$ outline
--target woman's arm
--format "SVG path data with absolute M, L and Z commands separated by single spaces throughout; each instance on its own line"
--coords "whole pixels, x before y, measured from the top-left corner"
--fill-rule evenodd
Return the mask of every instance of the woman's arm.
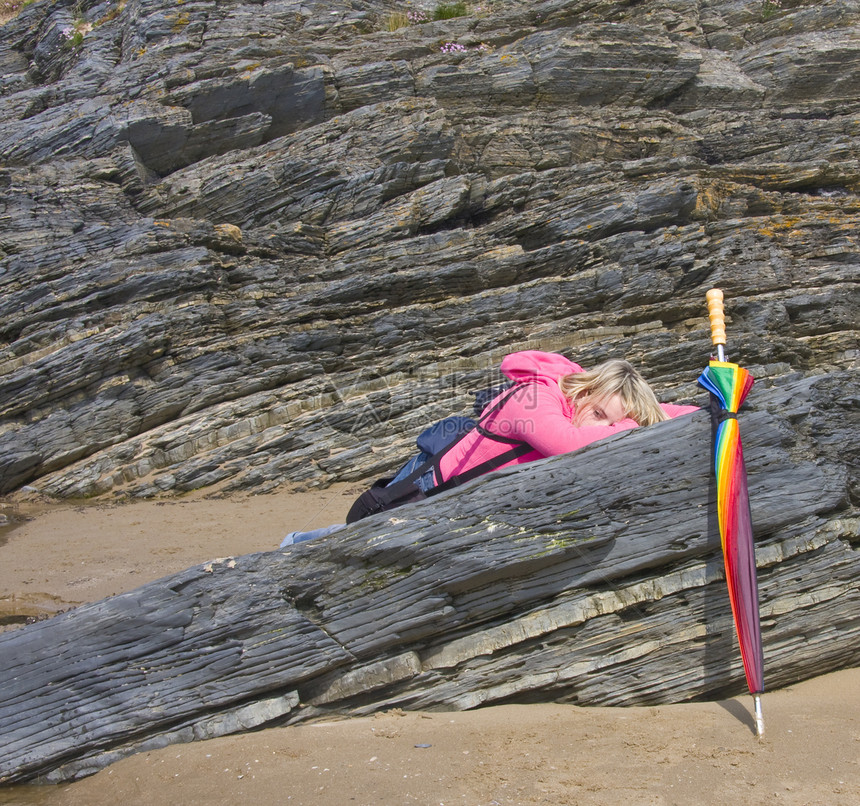
M 541 384 L 524 384 L 521 389 L 513 395 L 499 412 L 488 420 L 485 427 L 497 435 L 525 441 L 545 457 L 574 451 L 591 443 L 636 427 L 637 423 L 631 419 L 624 419 L 610 426 L 594 426 L 574 427 L 571 422 L 572 411 L 561 392 Z
M 544 456 L 557 455 L 577 450 L 589 444 L 637 427 L 638 423 L 628 417 L 609 426 L 573 426 L 571 422 L 572 409 L 560 391 L 539 383 L 523 385 L 520 391 L 515 393 L 491 422 L 485 427 L 497 434 L 526 442 Z M 660 404 L 668 416 L 672 418 L 697 411 L 699 407 L 673 404 Z
M 662 403 L 660 405 L 669 417 L 673 418 L 700 410 L 698 406 L 663 403 Z

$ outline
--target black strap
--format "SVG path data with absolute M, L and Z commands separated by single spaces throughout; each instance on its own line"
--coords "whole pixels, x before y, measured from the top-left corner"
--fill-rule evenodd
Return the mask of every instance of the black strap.
M 478 424 L 475 428 L 482 436 L 495 441 L 510 444 L 519 444 L 523 441 L 514 438 L 506 437 L 491 432 L 479 425 Z
M 387 484 L 388 479 L 380 479 L 356 501 L 346 518 L 347 523 L 424 497 L 437 494 L 462 484 L 478 476 L 499 468 L 513 459 L 533 451 L 531 445 L 527 442 L 499 436 L 480 427 L 480 423 L 499 410 L 524 384 L 515 384 L 504 398 L 483 413 L 476 426 L 483 437 L 513 445 L 510 449 L 495 457 L 461 474 L 455 475 L 424 493 L 414 483 L 428 470 L 433 469 L 437 478 L 441 478 L 439 463 L 444 455 L 463 439 L 472 429 L 468 430 L 454 441 L 428 459 L 405 478 L 394 484 Z
M 514 459 L 524 455 L 534 450 L 531 445 L 521 441 L 518 445 L 460 474 L 455 475 L 426 492 L 427 496 L 434 495 L 462 484 L 488 472 L 498 469 Z
M 530 452 L 534 449 L 527 442 L 493 434 L 482 427 L 482 423 L 504 406 L 513 395 L 525 387 L 525 383 L 518 383 L 513 386 L 504 397 L 483 412 L 475 427 L 482 436 L 496 441 L 514 445 L 511 449 L 464 472 L 446 479 L 427 491 L 427 495 L 434 495 L 462 484 L 472 479 L 503 466 L 513 459 Z M 440 460 L 463 439 L 470 433 L 471 429 L 430 458 L 401 483 L 413 483 L 432 467 L 436 479 L 441 479 Z

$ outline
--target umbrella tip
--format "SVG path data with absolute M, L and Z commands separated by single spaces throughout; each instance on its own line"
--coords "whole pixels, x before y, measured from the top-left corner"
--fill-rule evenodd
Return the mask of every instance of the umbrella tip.
M 764 723 L 760 695 L 754 695 L 755 725 L 756 736 L 760 739 L 762 739 L 764 735 Z

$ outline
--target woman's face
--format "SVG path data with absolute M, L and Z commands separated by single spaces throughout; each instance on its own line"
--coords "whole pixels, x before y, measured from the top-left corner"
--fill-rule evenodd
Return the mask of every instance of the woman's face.
M 615 394 L 604 398 L 596 398 L 591 395 L 585 395 L 577 399 L 572 424 L 577 427 L 590 426 L 606 426 L 611 425 L 623 419 L 627 416 L 619 394 Z

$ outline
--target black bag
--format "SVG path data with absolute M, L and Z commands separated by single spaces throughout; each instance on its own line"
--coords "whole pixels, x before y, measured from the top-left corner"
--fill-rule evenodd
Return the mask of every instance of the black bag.
M 497 404 L 486 410 L 474 426 L 482 436 L 512 445 L 509 450 L 463 473 L 448 479 L 426 492 L 417 486 L 416 482 L 427 470 L 434 469 L 436 479 L 441 477 L 439 464 L 443 456 L 467 434 L 473 427 L 465 428 L 433 455 L 402 480 L 392 484 L 393 477 L 379 479 L 354 502 L 346 517 L 346 523 L 352 523 L 373 514 L 418 501 L 452 488 L 500 467 L 512 459 L 529 452 L 533 449 L 527 442 L 501 437 L 482 428 L 481 423 L 488 417 L 499 410 L 524 384 L 516 384 Z M 443 420 L 423 433 L 430 433 L 447 420 Z
M 425 493 L 411 481 L 404 480 L 395 485 L 389 486 L 393 478 L 381 478 L 374 482 L 372 486 L 358 497 L 350 509 L 346 517 L 346 523 L 352 523 L 370 515 L 406 504 L 422 500 L 427 497 Z

